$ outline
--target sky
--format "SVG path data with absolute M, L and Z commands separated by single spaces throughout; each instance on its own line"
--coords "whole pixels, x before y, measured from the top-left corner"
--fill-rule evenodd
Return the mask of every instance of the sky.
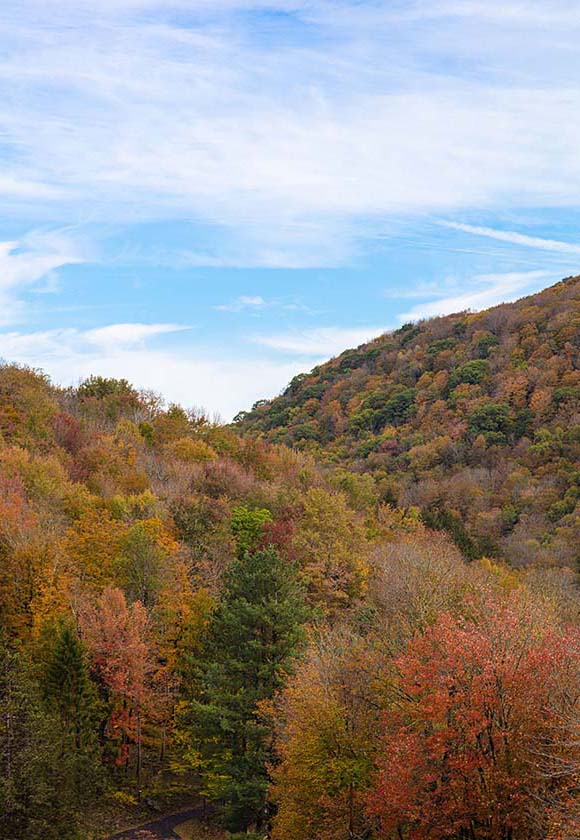
M 576 0 L 109 0 L 2 0 L 0 11 L 0 358 L 42 368 L 59 384 L 76 384 L 91 373 L 124 378 L 189 407 L 200 407 L 227 420 L 259 399 L 275 396 L 296 373 L 407 321 L 510 301 L 580 272 L 580 7 Z

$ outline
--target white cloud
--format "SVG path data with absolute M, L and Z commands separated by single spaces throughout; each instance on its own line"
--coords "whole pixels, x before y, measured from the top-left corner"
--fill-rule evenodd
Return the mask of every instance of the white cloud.
M 214 308 L 219 311 L 232 312 L 238 312 L 247 309 L 260 309 L 269 305 L 265 299 L 258 295 L 254 296 L 250 295 L 241 295 L 232 302 L 227 304 L 216 305 Z
M 481 226 L 476 226 L 468 224 L 444 221 L 439 224 L 445 227 L 466 233 L 489 238 L 515 245 L 567 254 L 580 254 L 580 244 L 569 243 L 564 241 L 526 235 L 511 231 L 507 231 Z
M 262 314 L 267 311 L 270 312 L 276 310 L 282 312 L 299 312 L 313 314 L 313 310 L 307 305 L 290 300 L 287 298 L 279 298 L 267 300 L 258 295 L 253 296 L 249 295 L 241 295 L 230 303 L 226 304 L 217 305 L 213 307 L 215 310 L 223 312 L 242 312 L 254 315 Z
M 187 326 L 174 324 L 119 323 L 89 330 L 82 334 L 85 340 L 100 347 L 128 347 L 141 344 L 147 339 L 156 336 L 191 329 Z
M 46 232 L 34 231 L 18 241 L 0 242 L 0 325 L 10 324 L 23 317 L 24 309 L 21 297 L 26 290 L 31 290 L 44 292 L 53 290 L 57 287 L 55 270 L 66 265 L 85 262 L 86 257 L 79 245 L 68 236 L 60 232 Z M 37 285 L 43 280 L 43 285 Z
M 0 175 L 0 196 L 5 197 L 11 197 L 17 199 L 38 199 L 42 200 L 63 198 L 65 194 L 56 187 L 47 184 L 40 181 L 32 181 L 15 174 L 11 176 Z
M 303 356 L 316 356 L 324 359 L 337 354 L 348 348 L 357 346 L 378 336 L 385 332 L 385 328 L 371 326 L 365 327 L 345 328 L 333 326 L 316 328 L 270 335 L 257 335 L 250 337 L 253 342 L 282 352 L 296 354 Z
M 503 25 L 510 24 L 521 26 L 543 26 L 568 27 L 580 25 L 580 12 L 574 0 L 550 0 L 550 4 L 542 0 L 515 0 L 515 2 L 502 2 L 498 0 L 406 0 L 402 3 L 393 2 L 385 3 L 381 0 L 370 0 L 365 6 L 366 15 L 362 17 L 368 25 L 372 21 L 378 23 L 404 21 L 430 21 L 464 19 L 471 21 Z M 349 4 L 339 4 L 339 19 L 347 20 L 356 16 Z M 331 3 L 320 3 L 318 15 L 325 9 L 328 14 Z
M 399 316 L 400 322 L 413 321 L 434 316 L 451 314 L 468 310 L 478 311 L 503 302 L 510 302 L 528 293 L 539 290 L 560 277 L 560 273 L 538 270 L 536 271 L 500 273 L 479 275 L 461 282 L 449 280 L 443 285 L 443 294 L 436 299 L 416 305 L 409 311 Z
M 243 295 L 238 298 L 239 303 L 246 306 L 261 306 L 265 305 L 266 301 L 260 296 L 255 296 Z
M 443 0 L 443 2 L 424 1 L 415 5 L 415 14 L 420 18 L 461 17 L 481 19 L 503 24 L 511 22 L 520 25 L 537 25 L 576 26 L 580 24 L 580 11 L 575 2 L 558 2 L 558 0 L 550 0 L 549 4 L 542 0 L 526 0 L 518 2 L 501 2 L 474 0 Z
M 563 25 L 579 18 L 574 3 L 507 2 L 297 2 L 107 0 L 97 6 L 71 0 L 60 7 L 32 0 L 5 0 L 0 32 L 5 48 L 0 65 L 0 123 L 5 183 L 0 178 L 0 206 L 36 217 L 50 213 L 63 219 L 79 213 L 95 221 L 191 218 L 222 227 L 231 240 L 214 252 L 190 254 L 193 264 L 298 266 L 342 264 L 356 254 L 359 230 L 370 217 L 493 207 L 570 206 L 578 205 L 580 106 L 576 33 Z M 232 13 L 259 9 L 294 13 L 289 19 L 304 37 L 286 37 L 286 30 L 252 24 L 252 16 Z M 539 22 L 547 18 L 555 26 L 549 45 Z
M 41 353 L 51 357 L 73 358 L 79 354 L 91 354 L 103 352 L 124 352 L 128 350 L 140 351 L 146 349 L 146 343 L 148 339 L 161 335 L 189 329 L 183 325 L 165 324 L 120 323 L 83 331 L 75 328 L 61 328 L 41 331 L 25 332 L 15 331 L 0 333 L 0 356 L 6 358 L 27 358 Z

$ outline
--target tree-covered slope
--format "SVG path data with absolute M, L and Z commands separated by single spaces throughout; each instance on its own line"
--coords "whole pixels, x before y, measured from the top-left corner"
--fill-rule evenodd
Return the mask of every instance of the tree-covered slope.
M 477 313 L 462 313 L 405 325 L 295 378 L 280 397 L 260 403 L 236 419 L 243 433 L 311 451 L 327 461 L 341 462 L 357 472 L 373 474 L 379 497 L 396 505 L 419 507 L 429 525 L 448 529 L 468 556 L 501 555 L 520 565 L 537 560 L 573 566 L 578 558 L 580 475 L 580 277 L 571 277 L 535 295 Z

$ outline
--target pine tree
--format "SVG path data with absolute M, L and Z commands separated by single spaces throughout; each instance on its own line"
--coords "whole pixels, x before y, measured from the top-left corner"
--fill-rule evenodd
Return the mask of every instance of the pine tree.
M 76 631 L 68 624 L 61 628 L 45 672 L 44 683 L 44 695 L 48 706 L 58 719 L 61 754 L 67 758 L 71 771 L 77 800 L 89 797 L 98 786 L 101 770 L 98 740 L 99 704 L 96 691 L 90 677 L 84 649 Z
M 58 723 L 43 706 L 38 685 L 32 680 L 23 658 L 0 642 L 0 836 L 6 840 L 64 840 L 77 837 L 71 798 L 70 770 L 67 760 L 60 753 L 58 739 Z
M 271 699 L 284 684 L 304 643 L 303 625 L 307 617 L 303 594 L 298 584 L 294 567 L 281 559 L 272 548 L 251 554 L 247 553 L 232 564 L 226 576 L 224 596 L 213 617 L 206 640 L 204 661 L 200 666 L 200 693 L 190 706 L 192 744 L 197 747 L 207 796 L 221 805 L 224 822 L 229 829 L 238 831 L 263 825 L 267 818 L 266 794 L 269 782 L 267 764 L 271 756 L 271 731 L 259 714 L 260 704 Z

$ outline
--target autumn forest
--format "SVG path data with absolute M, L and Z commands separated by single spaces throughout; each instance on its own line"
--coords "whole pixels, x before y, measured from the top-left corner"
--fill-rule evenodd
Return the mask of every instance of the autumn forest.
M 536 295 L 491 309 L 409 323 L 293 379 L 280 397 L 258 403 L 227 426 L 132 386 L 127 380 L 92 376 L 71 388 L 56 387 L 42 371 L 4 362 L 0 370 L 0 835 L 5 840 L 96 840 L 180 809 L 195 808 L 194 840 L 572 840 L 580 833 L 580 280 L 572 277 Z

